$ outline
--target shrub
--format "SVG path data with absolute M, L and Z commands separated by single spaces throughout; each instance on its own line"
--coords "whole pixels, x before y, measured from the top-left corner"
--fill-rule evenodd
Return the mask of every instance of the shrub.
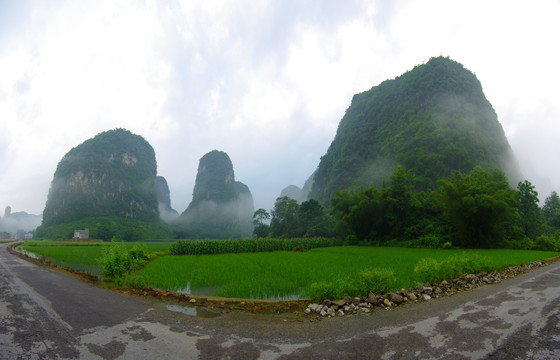
M 548 251 L 560 251 L 560 234 L 558 233 L 551 235 L 543 235 L 535 239 L 533 249 L 537 250 Z
M 389 269 L 375 268 L 373 269 L 365 269 L 359 272 L 359 289 L 361 294 L 366 294 L 370 291 L 379 294 L 383 294 L 388 292 L 392 290 L 396 281 L 396 278 L 393 271 Z
M 418 281 L 423 282 L 438 282 L 447 279 L 452 279 L 467 273 L 474 273 L 482 271 L 490 271 L 493 266 L 489 258 L 475 254 L 464 255 L 459 256 L 457 255 L 438 261 L 432 258 L 423 258 L 418 261 L 414 268 Z
M 436 260 L 432 258 L 421 258 L 417 263 L 414 268 L 414 272 L 415 272 L 419 281 L 427 281 L 435 276 L 435 274 L 440 274 L 440 263 Z
M 131 249 L 126 248 L 123 243 L 118 243 L 113 239 L 110 245 L 104 248 L 103 256 L 101 258 L 101 263 L 103 267 L 102 275 L 107 277 L 116 279 L 121 277 L 125 274 L 145 264 L 149 258 L 149 254 L 145 245 L 136 245 Z
M 338 294 L 336 290 L 336 286 L 331 282 L 321 281 L 319 282 L 315 282 L 310 285 L 307 290 L 307 296 L 313 301 L 320 301 L 326 299 L 336 299 Z

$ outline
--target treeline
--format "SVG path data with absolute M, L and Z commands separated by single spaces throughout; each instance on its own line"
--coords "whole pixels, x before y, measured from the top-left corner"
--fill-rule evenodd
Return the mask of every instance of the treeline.
M 517 248 L 560 251 L 560 198 L 556 192 L 551 192 L 541 208 L 535 187 L 528 181 L 519 182 L 516 189 L 511 188 L 502 170 L 488 170 L 479 166 L 466 174 L 456 170 L 450 178 L 438 180 L 435 190 L 417 190 L 416 177 L 411 171 L 399 166 L 390 175 L 388 183 L 384 183 L 379 188 L 373 187 L 351 190 L 337 191 L 330 201 L 330 206 L 326 211 L 316 200 L 309 200 L 300 204 L 287 197 L 278 198 L 270 214 L 263 209 L 256 210 L 254 217 L 254 235 L 258 237 L 271 236 L 277 237 L 334 236 L 344 239 L 347 244 L 407 245 L 413 247 Z

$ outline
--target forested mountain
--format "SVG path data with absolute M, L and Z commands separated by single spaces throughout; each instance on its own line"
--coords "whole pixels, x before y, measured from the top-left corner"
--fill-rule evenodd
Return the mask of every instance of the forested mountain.
M 43 227 L 71 222 L 89 217 L 112 216 L 150 222 L 159 222 L 158 199 L 156 188 L 156 163 L 154 150 L 145 139 L 124 129 L 116 129 L 101 133 L 70 150 L 60 161 L 54 174 L 43 215 Z
M 435 188 L 437 179 L 449 177 L 454 169 L 467 173 L 478 165 L 488 168 L 501 168 L 513 184 L 521 179 L 516 161 L 494 110 L 483 94 L 482 87 L 476 76 L 459 63 L 444 57 L 437 57 L 392 80 L 387 80 L 365 92 L 355 95 L 339 125 L 336 135 L 327 152 L 322 158 L 316 171 L 310 196 L 326 204 L 336 190 L 359 188 L 363 186 L 381 186 L 398 164 L 415 173 L 417 187 L 422 190 Z
M 252 217 L 254 210 L 253 198 L 249 189 L 245 184 L 235 181 L 233 166 L 229 157 L 225 152 L 214 150 L 204 155 L 200 160 L 196 180 L 193 192 L 193 199 L 187 208 L 181 215 L 179 221 L 185 228 L 189 237 L 237 237 L 250 236 L 253 227 L 252 222 Z

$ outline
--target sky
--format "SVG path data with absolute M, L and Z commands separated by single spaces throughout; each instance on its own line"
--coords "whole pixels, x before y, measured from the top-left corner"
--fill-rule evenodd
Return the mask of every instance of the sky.
M 155 150 L 159 175 L 166 177 L 171 190 L 171 206 L 182 213 L 191 201 L 199 158 L 213 149 L 227 152 L 233 163 L 236 180 L 249 185 L 257 208 L 270 209 L 283 188 L 292 184 L 302 187 L 333 140 L 338 125 L 354 95 L 393 78 L 438 55 L 448 56 L 476 74 L 494 109 L 524 173 L 543 199 L 553 190 L 560 191 L 560 46 L 560 1 L 474 0 L 421 0 L 371 1 L 351 0 L 129 1 L 0 0 L 0 215 L 8 204 L 14 212 L 42 213 L 57 164 L 70 149 L 101 132 L 122 127 L 145 138 Z

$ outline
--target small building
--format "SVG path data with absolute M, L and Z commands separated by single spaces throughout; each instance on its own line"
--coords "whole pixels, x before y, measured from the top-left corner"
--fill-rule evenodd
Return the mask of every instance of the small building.
M 89 228 L 87 228 L 83 230 L 75 230 L 73 240 L 79 241 L 80 240 L 88 240 L 89 238 Z

